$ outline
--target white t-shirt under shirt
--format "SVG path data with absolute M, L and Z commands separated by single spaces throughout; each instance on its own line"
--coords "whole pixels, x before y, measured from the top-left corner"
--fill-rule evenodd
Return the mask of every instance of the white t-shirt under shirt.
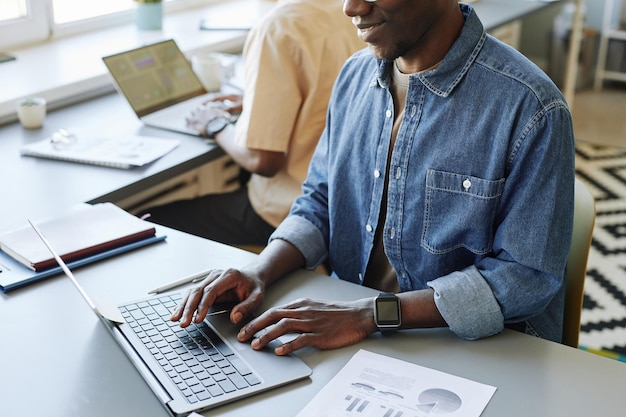
M 400 291 L 396 273 L 390 264 L 384 252 L 382 233 L 386 216 L 386 211 L 381 212 L 374 242 L 374 247 L 366 272 L 363 285 L 386 292 L 396 293 Z M 383 199 L 387 199 L 387 188 L 389 168 L 389 164 L 394 146 L 396 137 L 404 115 L 405 105 L 409 82 L 409 74 L 402 73 L 395 63 L 392 77 L 391 92 L 393 97 L 395 118 L 390 143 L 390 149 L 387 160 L 387 176 L 385 180 L 385 188 L 383 194 Z M 438 64 L 423 71 L 424 72 L 429 71 L 437 68 Z M 386 204 L 380 207 L 386 208 Z

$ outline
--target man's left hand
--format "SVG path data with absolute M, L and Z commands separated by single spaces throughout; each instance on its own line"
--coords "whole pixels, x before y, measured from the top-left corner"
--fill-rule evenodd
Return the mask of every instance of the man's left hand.
M 288 304 L 270 309 L 244 326 L 238 334 L 239 341 L 244 342 L 252 340 L 251 345 L 253 349 L 260 350 L 270 342 L 282 336 L 290 334 L 299 334 L 296 338 L 275 348 L 274 352 L 278 355 L 285 355 L 305 347 L 314 347 L 320 349 L 332 349 L 355 344 L 377 330 L 374 322 L 373 299 L 364 299 L 351 302 L 335 302 L 304 299 L 299 299 Z
M 207 102 L 191 112 L 190 116 L 186 118 L 187 126 L 203 134 L 206 134 L 206 127 L 208 122 L 219 117 L 224 117 L 230 120 L 232 116 L 228 111 L 224 110 L 222 106 L 216 102 Z

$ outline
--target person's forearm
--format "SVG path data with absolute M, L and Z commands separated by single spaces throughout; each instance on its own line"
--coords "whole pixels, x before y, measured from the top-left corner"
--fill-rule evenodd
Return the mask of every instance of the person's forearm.
M 275 239 L 269 243 L 254 261 L 241 270 L 251 272 L 263 280 L 266 286 L 286 275 L 304 266 L 305 262 L 303 255 L 292 245 L 285 240 Z
M 277 173 L 283 165 L 286 157 L 284 153 L 250 149 L 236 144 L 235 130 L 235 126 L 229 125 L 215 136 L 216 142 L 239 166 L 250 172 L 264 176 L 271 177 Z
M 397 294 L 401 301 L 402 324 L 400 328 L 424 328 L 447 327 L 447 325 L 436 306 L 434 299 L 434 290 L 429 288 L 424 290 L 414 291 Z

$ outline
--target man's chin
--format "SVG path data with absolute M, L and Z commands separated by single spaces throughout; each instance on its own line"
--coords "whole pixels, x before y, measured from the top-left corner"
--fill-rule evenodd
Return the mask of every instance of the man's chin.
M 370 44 L 369 47 L 372 52 L 372 53 L 376 58 L 381 60 L 392 61 L 396 59 L 398 55 L 389 50 L 373 45 Z

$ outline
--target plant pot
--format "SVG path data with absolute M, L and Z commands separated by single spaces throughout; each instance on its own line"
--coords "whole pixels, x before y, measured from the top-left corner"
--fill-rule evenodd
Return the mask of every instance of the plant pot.
M 162 29 L 163 11 L 161 2 L 155 3 L 143 3 L 139 2 L 135 12 L 136 27 L 140 30 L 158 30 Z
M 23 100 L 18 103 L 16 111 L 19 120 L 23 127 L 29 129 L 36 129 L 42 126 L 46 116 L 46 100 L 41 97 L 32 97 Z

